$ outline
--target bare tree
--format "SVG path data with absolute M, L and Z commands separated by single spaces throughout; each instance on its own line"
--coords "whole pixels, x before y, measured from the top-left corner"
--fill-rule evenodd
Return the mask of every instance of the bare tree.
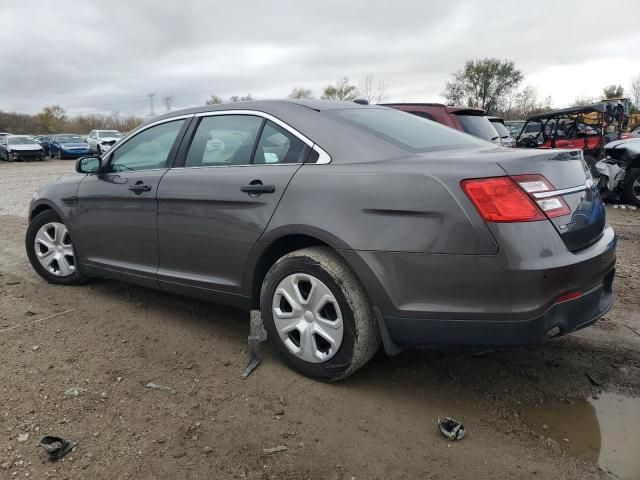
M 224 100 L 220 97 L 214 94 L 212 94 L 210 98 L 206 101 L 206 105 L 212 105 L 224 103 Z
M 596 97 L 586 96 L 580 96 L 582 97 L 577 97 L 574 101 L 574 106 L 584 106 L 596 103 L 599 101 Z
M 383 79 L 377 79 L 371 74 L 367 74 L 361 82 L 360 81 L 359 88 L 360 96 L 365 99 L 371 104 L 381 103 L 385 99 L 386 95 L 387 85 Z
M 301 87 L 294 87 L 288 96 L 288 98 L 293 99 L 311 99 L 313 98 L 313 94 L 311 89 L 309 89 Z
M 624 89 L 621 85 L 617 85 L 613 84 L 608 86 L 603 89 L 603 95 L 604 99 L 618 98 L 624 96 Z
M 338 81 L 335 85 L 330 85 L 325 88 L 321 97 L 322 99 L 329 100 L 354 101 L 358 97 L 359 93 L 357 87 L 349 83 L 349 79 L 345 77 Z
M 237 102 L 254 100 L 254 99 L 251 93 L 248 94 L 243 96 L 235 95 L 229 97 L 229 102 Z
M 633 103 L 636 109 L 640 111 L 640 73 L 631 79 L 631 85 L 630 89 Z

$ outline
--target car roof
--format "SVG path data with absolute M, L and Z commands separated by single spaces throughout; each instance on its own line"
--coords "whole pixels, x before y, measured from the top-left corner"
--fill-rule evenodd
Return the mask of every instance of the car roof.
M 381 106 L 396 107 L 414 107 L 418 108 L 422 107 L 433 108 L 441 108 L 445 109 L 449 113 L 455 113 L 459 114 L 468 113 L 484 115 L 485 111 L 482 109 L 473 107 L 457 106 L 451 106 L 440 103 L 431 102 L 423 103 L 414 102 L 410 103 L 384 103 L 380 104 Z

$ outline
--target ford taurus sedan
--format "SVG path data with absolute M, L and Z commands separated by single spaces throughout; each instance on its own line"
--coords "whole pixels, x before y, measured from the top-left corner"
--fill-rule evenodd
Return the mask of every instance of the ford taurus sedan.
M 389 355 L 406 348 L 501 347 L 531 344 L 586 327 L 612 307 L 616 236 L 605 220 L 605 210 L 580 150 L 518 150 L 504 148 L 419 117 L 385 107 L 311 100 L 307 101 L 260 101 L 202 107 L 166 114 L 138 128 L 101 157 L 79 158 L 75 172 L 35 192 L 25 246 L 32 266 L 48 282 L 65 285 L 79 284 L 91 277 L 113 278 L 161 290 L 259 310 L 270 338 L 287 363 L 298 372 L 325 380 L 339 380 L 363 366 L 382 345 Z

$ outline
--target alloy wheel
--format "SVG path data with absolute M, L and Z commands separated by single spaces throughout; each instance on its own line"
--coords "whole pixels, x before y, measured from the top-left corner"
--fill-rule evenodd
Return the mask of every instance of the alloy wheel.
M 57 222 L 49 222 L 40 227 L 35 237 L 34 244 L 35 252 L 39 262 L 47 271 L 56 276 L 65 277 L 71 275 L 75 272 L 75 260 L 73 248 L 67 228 L 64 224 Z
M 633 196 L 637 199 L 638 202 L 640 202 L 640 176 L 634 180 L 634 181 L 631 187 L 631 191 Z
M 344 324 L 340 307 L 337 300 L 329 288 L 319 279 L 309 274 L 297 273 L 286 277 L 281 281 L 276 289 L 272 303 L 273 318 L 278 334 L 290 353 L 307 362 L 314 363 L 324 362 L 332 358 L 338 351 L 343 340 Z

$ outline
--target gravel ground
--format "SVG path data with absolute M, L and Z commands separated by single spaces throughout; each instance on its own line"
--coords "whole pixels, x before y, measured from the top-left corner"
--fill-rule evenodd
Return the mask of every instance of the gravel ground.
M 640 277 L 640 211 L 608 209 L 609 218 L 619 235 L 618 271 L 615 286 L 617 302 L 610 314 L 591 328 L 535 347 L 496 352 L 481 356 L 456 351 L 408 352 L 390 359 L 381 354 L 349 380 L 329 385 L 309 380 L 287 369 L 267 346 L 262 365 L 245 381 L 238 379 L 246 360 L 247 314 L 237 310 L 110 281 L 97 281 L 81 287 L 62 287 L 45 284 L 30 268 L 23 249 L 27 205 L 35 186 L 73 169 L 73 162 L 51 161 L 29 164 L 0 164 L 0 432 L 0 478 L 172 478 L 355 479 L 388 478 L 564 478 L 568 479 L 619 478 L 598 465 L 598 456 L 586 460 L 527 421 L 528 412 L 559 402 L 572 403 L 610 392 L 633 399 L 640 397 L 640 334 L 639 284 Z M 78 448 L 61 462 L 49 463 L 36 443 L 46 433 L 78 440 Z M 435 417 L 447 415 L 466 425 L 467 435 L 463 441 L 449 444 L 436 429 Z M 576 420 L 574 442 L 582 433 L 579 423 L 598 422 L 594 415 Z M 174 388 L 174 395 L 143 387 L 150 382 Z M 64 394 L 71 387 L 81 388 L 78 397 Z M 27 326 L 19 326 L 55 314 L 61 315 Z M 287 448 L 270 454 L 268 449 L 282 446 Z

